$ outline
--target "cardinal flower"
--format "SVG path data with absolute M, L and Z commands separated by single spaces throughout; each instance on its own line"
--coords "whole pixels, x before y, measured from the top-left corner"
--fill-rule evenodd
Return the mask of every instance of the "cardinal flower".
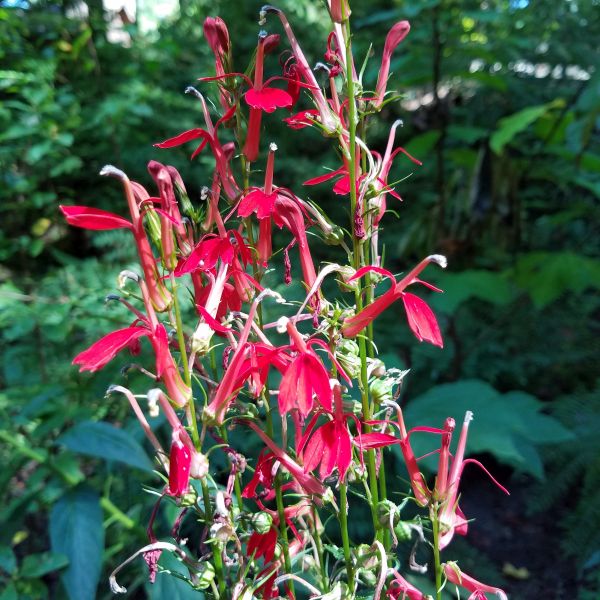
M 270 113 L 277 108 L 291 107 L 294 101 L 288 92 L 277 88 L 269 87 L 268 83 L 273 79 L 263 83 L 263 77 L 265 45 L 268 36 L 264 31 L 259 34 L 254 74 L 254 80 L 251 84 L 250 89 L 245 93 L 244 98 L 246 102 L 250 107 L 250 111 L 246 141 L 243 151 L 248 161 L 253 162 L 257 159 L 259 150 L 260 132 L 263 111 Z
M 460 586 L 473 593 L 469 596 L 468 600 L 487 600 L 486 593 L 495 594 L 501 600 L 507 600 L 507 596 L 503 590 L 480 582 L 461 571 L 456 562 L 447 562 L 442 565 L 443 571 L 446 577 L 449 582 Z
M 398 283 L 390 272 L 378 267 L 368 266 L 358 270 L 349 281 L 357 279 L 369 272 L 374 272 L 389 278 L 394 282 L 391 288 L 357 314 L 345 320 L 341 330 L 345 337 L 354 337 L 358 334 L 380 314 L 400 298 L 402 298 L 411 330 L 420 341 L 426 341 L 443 348 L 443 343 L 436 317 L 427 304 L 417 296 L 404 291 L 406 287 L 414 283 L 420 283 L 436 291 L 442 291 L 418 279 L 418 276 L 429 263 L 433 262 L 445 269 L 446 263 L 446 258 L 440 255 L 431 255 L 422 261 L 402 279 Z
M 302 417 L 306 417 L 313 410 L 315 396 L 321 407 L 327 411 L 331 412 L 332 408 L 333 395 L 327 370 L 320 359 L 311 346 L 321 343 L 318 339 L 314 338 L 305 342 L 292 321 L 288 319 L 286 327 L 294 348 L 297 352 L 297 356 L 293 360 L 283 375 L 280 385 L 278 398 L 280 411 L 283 416 L 296 408 Z M 347 378 L 340 366 L 340 373 Z
M 172 496 L 179 497 L 187 493 L 189 485 L 191 461 L 192 461 L 192 453 L 193 449 L 188 448 L 181 438 L 180 430 L 174 430 L 172 434 L 172 441 L 169 462 L 169 483 L 167 493 Z
M 391 583 L 386 593 L 387 597 L 391 600 L 427 600 L 428 597 L 425 595 L 413 585 L 403 578 L 397 570 L 393 570 L 393 574 L 394 578 Z
M 390 68 L 391 57 L 395 49 L 403 40 L 408 34 L 410 30 L 410 25 L 408 21 L 400 21 L 391 28 L 386 37 L 380 69 L 374 98 L 372 100 L 373 105 L 377 108 L 381 107 L 385 96 Z
M 319 411 L 308 425 L 303 439 L 300 443 L 305 471 L 310 472 L 319 466 L 319 476 L 322 480 L 330 475 L 337 468 L 340 482 L 344 480 L 345 475 L 352 461 L 352 437 L 348 428 L 347 418 L 357 418 L 352 415 L 344 413 L 341 386 L 336 380 L 331 386 L 333 392 L 335 412 Z M 314 430 L 315 422 L 323 412 L 332 418 Z
M 481 463 L 473 459 L 464 459 L 469 425 L 473 417 L 471 411 L 466 412 L 455 455 L 449 469 L 449 449 L 450 439 L 454 425 L 453 420 L 447 421 L 442 439 L 438 472 L 435 490 L 436 497 L 441 504 L 441 508 L 438 515 L 441 533 L 439 543 L 440 549 L 446 548 L 455 534 L 466 535 L 467 531 L 467 521 L 465 516 L 458 506 L 458 499 L 460 480 L 464 466 L 471 462 L 481 467 L 497 486 L 508 495 L 510 493 L 494 479 Z
M 139 203 L 147 199 L 148 195 L 142 187 L 130 181 L 125 173 L 108 164 L 101 170 L 100 174 L 114 177 L 120 180 L 123 184 L 131 216 L 131 221 L 109 212 L 84 206 L 59 206 L 69 224 L 86 229 L 103 230 L 126 228 L 132 231 L 135 241 L 140 262 L 149 291 L 152 304 L 157 311 L 162 312 L 170 307 L 172 300 L 170 293 L 164 285 L 157 270 L 156 262 L 145 231 L 142 217 L 139 207 Z
M 224 147 L 219 140 L 217 135 L 219 125 L 230 120 L 235 115 L 236 105 L 232 106 L 213 126 L 204 98 L 199 94 L 197 94 L 201 100 L 206 124 L 206 129 L 196 128 L 186 131 L 174 137 L 153 145 L 159 148 L 169 148 L 176 147 L 190 141 L 199 139 L 203 140 L 193 153 L 191 157 L 193 160 L 207 145 L 209 145 L 215 159 L 216 167 L 218 173 L 225 193 L 230 200 L 234 200 L 239 194 L 239 190 L 232 172 L 230 164 L 230 160 Z
M 139 278 L 138 282 L 142 291 L 148 316 L 143 315 L 125 302 L 124 303 L 135 312 L 137 319 L 131 326 L 111 332 L 96 342 L 86 350 L 80 353 L 73 359 L 72 363 L 80 366 L 80 372 L 100 370 L 122 350 L 137 345 L 139 338 L 146 337 L 150 340 L 155 354 L 156 376 L 164 381 L 171 400 L 179 406 L 185 406 L 191 397 L 191 390 L 183 381 L 169 349 L 168 335 L 163 324 L 159 323 L 153 310 L 148 291 L 144 281 Z

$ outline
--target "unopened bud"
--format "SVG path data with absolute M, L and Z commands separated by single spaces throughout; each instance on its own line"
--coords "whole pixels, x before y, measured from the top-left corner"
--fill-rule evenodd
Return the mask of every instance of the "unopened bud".
M 399 542 L 407 541 L 411 540 L 413 527 L 409 523 L 405 521 L 399 520 L 394 528 L 394 532 Z
M 360 283 L 358 279 L 350 281 L 351 278 L 355 275 L 356 271 L 352 267 L 348 266 L 343 266 L 339 272 L 342 280 L 338 280 L 338 284 L 341 290 L 345 292 L 353 292 L 359 290 Z
M 199 563 L 198 571 L 194 573 L 193 582 L 194 588 L 198 590 L 204 590 L 210 587 L 215 577 L 215 569 L 211 562 L 206 562 Z
M 262 511 L 253 515 L 251 522 L 254 531 L 262 535 L 263 535 L 269 532 L 271 528 L 273 523 L 273 519 L 271 515 L 266 512 Z
M 394 503 L 387 499 L 380 501 L 377 505 L 377 514 L 378 522 L 383 526 L 388 526 L 395 523 L 399 520 L 399 509 Z
M 200 452 L 194 452 L 192 456 L 190 467 L 190 477 L 197 479 L 203 479 L 207 475 L 209 467 L 209 463 L 207 457 Z
M 380 379 L 379 378 L 373 380 L 369 385 L 369 392 L 374 401 L 378 405 L 387 401 L 393 400 L 393 393 L 394 381 L 386 378 Z
M 350 378 L 355 379 L 359 377 L 361 366 L 360 353 L 358 344 L 354 340 L 347 338 L 342 338 L 336 350 L 336 357 Z
M 205 355 L 210 351 L 212 337 L 214 332 L 207 323 L 201 322 L 194 332 L 191 341 L 191 351 L 201 356 Z

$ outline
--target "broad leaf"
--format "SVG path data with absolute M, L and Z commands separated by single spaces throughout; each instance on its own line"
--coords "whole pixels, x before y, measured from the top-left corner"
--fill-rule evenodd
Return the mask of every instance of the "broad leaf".
M 94 600 L 101 570 L 102 556 L 104 545 L 104 534 L 102 512 L 99 495 L 88 487 L 80 487 L 66 494 L 53 506 L 50 516 L 50 531 L 51 547 L 53 552 L 67 555 L 70 565 L 60 576 L 70 600 Z
M 25 557 L 21 566 L 20 571 L 21 576 L 27 578 L 36 578 L 41 577 L 53 571 L 61 569 L 69 564 L 69 559 L 66 555 L 62 554 L 47 552 L 32 554 Z
M 492 135 L 490 139 L 490 146 L 496 154 L 501 154 L 504 146 L 512 141 L 516 135 L 526 129 L 549 110 L 553 106 L 553 102 L 548 104 L 528 107 L 509 116 L 502 118 L 498 123 L 498 127 Z
M 75 452 L 104 459 L 117 461 L 142 470 L 151 471 L 153 467 L 151 462 L 143 448 L 137 441 L 126 432 L 107 423 L 87 421 L 78 424 L 58 438 L 57 442 Z

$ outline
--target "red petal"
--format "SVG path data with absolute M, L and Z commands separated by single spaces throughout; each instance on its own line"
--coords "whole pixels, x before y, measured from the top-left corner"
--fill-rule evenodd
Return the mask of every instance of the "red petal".
M 443 349 L 443 342 L 440 330 L 435 315 L 428 305 L 420 298 L 410 293 L 404 292 L 402 296 L 408 319 L 409 326 L 417 338 L 421 341 L 427 341 Z
M 258 219 L 264 219 L 270 216 L 273 211 L 273 208 L 278 195 L 276 190 L 268 195 L 262 190 L 258 188 L 255 188 L 246 195 L 240 202 L 238 209 L 238 215 L 243 218 L 248 217 L 252 212 L 256 212 Z
M 350 179 L 349 175 L 345 175 L 345 176 L 339 179 L 335 184 L 333 188 L 334 193 L 341 195 L 347 195 L 350 191 Z
M 268 113 L 272 113 L 278 108 L 290 107 L 292 104 L 292 97 L 283 89 L 265 87 L 259 90 L 252 88 L 248 90 L 244 96 L 246 102 L 250 107 L 260 109 Z
M 77 227 L 94 230 L 109 230 L 123 228 L 127 228 L 132 229 L 132 223 L 116 214 L 99 209 L 83 206 L 68 206 L 60 205 L 60 209 L 69 224 Z
M 226 333 L 232 330 L 230 328 L 225 326 L 220 323 L 214 318 L 200 305 L 196 305 L 196 307 L 199 312 L 211 329 L 219 333 Z
M 170 454 L 169 465 L 169 484 L 167 493 L 172 496 L 181 496 L 188 491 L 190 475 L 191 455 L 190 451 L 180 440 L 178 434 L 174 432 L 173 437 Z
M 393 436 L 388 434 L 377 432 L 373 432 L 364 434 L 355 437 L 355 442 L 362 450 L 366 450 L 384 447 L 399 443 L 399 440 Z
M 146 328 L 140 327 L 128 327 L 110 333 L 99 340 L 86 350 L 77 355 L 73 360 L 72 364 L 80 365 L 80 372 L 88 370 L 93 372 L 103 368 L 119 352 L 134 340 L 142 336 L 148 336 L 150 332 Z
M 342 174 L 347 172 L 344 167 L 341 167 L 335 171 L 331 171 L 325 174 L 305 181 L 302 185 L 316 185 L 334 178 Z
M 186 131 L 172 138 L 170 138 L 160 143 L 154 144 L 155 147 L 162 148 L 169 148 L 178 146 L 195 139 L 202 138 L 206 140 L 211 137 L 209 135 L 205 130 L 198 128 Z

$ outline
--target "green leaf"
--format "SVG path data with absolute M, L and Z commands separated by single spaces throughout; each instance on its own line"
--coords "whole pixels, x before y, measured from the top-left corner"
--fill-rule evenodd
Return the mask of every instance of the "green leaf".
M 429 297 L 431 305 L 435 309 L 452 315 L 462 303 L 472 298 L 486 301 L 496 305 L 507 305 L 514 297 L 511 284 L 505 274 L 483 270 L 468 270 L 457 273 L 442 271 L 435 273 L 433 279 L 438 287 L 443 290 L 444 294 L 435 294 Z
M 580 293 L 591 287 L 596 289 L 600 288 L 600 261 L 594 258 L 584 256 L 571 252 L 560 252 L 554 253 L 537 252 L 526 254 L 519 259 L 512 273 L 513 278 L 518 286 L 529 294 L 536 308 L 543 308 L 567 292 Z
M 0 546 L 0 572 L 3 571 L 11 575 L 16 571 L 16 558 L 12 549 L 8 546 L 2 545 L 4 546 Z
M 496 154 L 501 154 L 505 145 L 512 141 L 516 135 L 526 129 L 549 110 L 554 104 L 551 103 L 547 104 L 529 107 L 499 120 L 497 129 L 492 135 L 490 141 L 490 146 Z
M 57 442 L 75 452 L 104 459 L 117 461 L 142 470 L 151 471 L 153 466 L 142 446 L 133 438 L 124 431 L 104 422 L 86 421 L 78 424 L 58 438 Z
M 60 576 L 70 600 L 94 600 L 100 575 L 104 542 L 103 516 L 98 494 L 88 487 L 81 487 L 66 494 L 53 506 L 50 516 L 50 535 L 52 552 L 65 554 L 69 560 L 69 566 Z
M 9 582 L 4 590 L 0 595 L 0 600 L 18 600 L 19 597 L 14 582 Z
M 421 160 L 422 160 L 432 151 L 440 137 L 441 131 L 433 130 L 414 137 L 405 145 L 405 149 L 412 155 Z
M 56 570 L 61 569 L 69 564 L 69 558 L 63 554 L 48 552 L 34 554 L 26 556 L 21 566 L 20 571 L 21 576 L 27 578 L 38 578 Z
M 458 431 L 467 410 L 474 412 L 474 419 L 470 426 L 467 448 L 468 454 L 490 452 L 500 461 L 540 478 L 544 475 L 536 445 L 560 442 L 574 438 L 572 434 L 555 419 L 541 413 L 542 403 L 534 397 L 523 392 L 500 393 L 482 380 L 463 380 L 453 383 L 436 386 L 410 403 L 405 412 L 407 426 L 424 425 L 441 428 L 446 418 L 450 416 L 456 419 Z M 423 455 L 439 447 L 439 439 L 419 433 L 411 438 L 417 455 Z M 425 465 L 433 469 L 436 462 L 434 458 Z

